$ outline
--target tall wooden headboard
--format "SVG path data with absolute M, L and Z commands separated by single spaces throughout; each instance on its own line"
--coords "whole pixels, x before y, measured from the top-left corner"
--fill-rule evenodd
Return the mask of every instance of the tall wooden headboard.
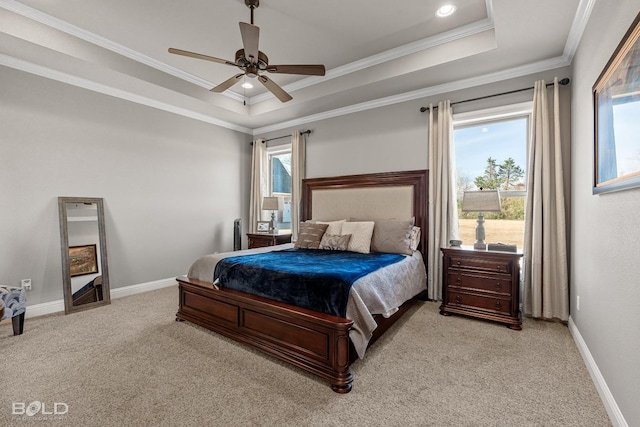
M 321 178 L 304 179 L 302 185 L 302 221 L 311 219 L 322 220 L 336 220 L 354 217 L 360 219 L 374 219 L 393 218 L 402 219 L 415 218 L 415 225 L 421 228 L 421 236 L 420 249 L 426 262 L 428 234 L 428 170 L 390 172 Z

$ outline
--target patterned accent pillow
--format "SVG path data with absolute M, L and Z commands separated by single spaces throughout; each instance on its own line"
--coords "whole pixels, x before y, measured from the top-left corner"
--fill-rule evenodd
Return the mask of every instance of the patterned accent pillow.
M 352 236 L 348 245 L 348 250 L 353 252 L 366 253 L 370 253 L 370 248 L 374 225 L 374 221 L 368 221 L 364 222 L 345 222 L 342 227 L 342 235 L 351 234 Z
M 325 233 L 322 238 L 319 249 L 330 250 L 334 250 L 347 251 L 349 242 L 352 236 L 351 234 L 343 235 L 336 235 Z
M 298 238 L 294 246 L 295 249 L 318 249 L 322 238 L 328 226 L 327 224 L 317 224 L 302 222 L 304 223 L 300 223 Z

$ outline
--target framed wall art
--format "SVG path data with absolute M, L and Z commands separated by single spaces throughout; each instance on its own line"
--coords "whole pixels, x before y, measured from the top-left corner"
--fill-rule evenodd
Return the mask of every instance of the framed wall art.
M 640 113 L 640 13 L 619 44 L 593 87 L 594 121 L 594 175 L 593 194 L 622 190 L 640 186 Z
M 98 273 L 98 269 L 96 244 L 90 244 L 92 245 L 74 246 L 69 247 L 70 277 L 78 276 Z

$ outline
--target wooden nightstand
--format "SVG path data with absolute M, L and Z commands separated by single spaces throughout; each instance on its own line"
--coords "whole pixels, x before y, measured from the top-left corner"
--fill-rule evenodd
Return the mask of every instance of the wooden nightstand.
M 441 315 L 461 314 L 504 323 L 511 329 L 520 330 L 522 322 L 519 303 L 520 259 L 523 254 L 515 253 L 454 248 L 442 248 L 443 258 L 443 301 L 439 311 Z
M 272 246 L 280 244 L 291 243 L 291 234 L 283 234 L 261 233 L 247 233 L 248 241 L 248 248 L 250 249 L 262 247 Z

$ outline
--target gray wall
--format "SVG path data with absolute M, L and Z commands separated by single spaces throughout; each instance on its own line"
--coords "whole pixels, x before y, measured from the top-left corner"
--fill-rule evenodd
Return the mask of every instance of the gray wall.
M 629 426 L 640 425 L 640 309 L 640 228 L 637 223 L 640 210 L 640 188 L 610 194 L 592 195 L 593 169 L 593 116 L 591 90 L 597 78 L 640 9 L 640 0 L 628 0 L 623 2 L 601 2 L 597 2 L 574 60 L 572 144 L 572 237 L 573 255 L 571 259 L 571 315 Z M 580 296 L 580 312 L 576 306 L 576 296 Z
M 234 218 L 243 217 L 246 224 L 251 154 L 248 135 L 215 126 L 0 66 L 0 213 L 0 284 L 18 285 L 23 278 L 32 278 L 33 289 L 27 296 L 29 305 L 62 299 L 61 261 L 57 201 L 57 196 L 104 197 L 111 288 L 150 282 L 185 274 L 192 261 L 202 254 L 233 249 L 232 227 Z
M 430 102 L 437 105 L 438 101 L 448 99 L 454 102 L 532 86 L 535 80 L 542 79 L 552 81 L 554 76 L 561 78 L 570 76 L 570 68 L 563 68 L 555 70 L 469 89 L 447 93 L 428 98 L 411 101 L 319 121 L 295 127 L 267 133 L 259 136 L 267 138 L 284 135 L 296 130 L 311 129 L 313 133 L 308 137 L 306 167 L 306 176 L 310 178 L 367 173 L 423 169 L 428 168 L 428 113 L 419 112 L 420 106 L 427 106 Z M 454 113 L 476 110 L 532 100 L 533 91 L 526 91 L 518 94 L 497 97 L 485 100 L 461 104 L 454 106 Z M 561 88 L 563 112 L 568 118 L 570 114 L 570 87 Z M 566 142 L 566 163 L 568 169 L 570 129 L 568 119 L 563 129 L 563 137 Z M 569 188 L 567 180 L 567 193 Z

